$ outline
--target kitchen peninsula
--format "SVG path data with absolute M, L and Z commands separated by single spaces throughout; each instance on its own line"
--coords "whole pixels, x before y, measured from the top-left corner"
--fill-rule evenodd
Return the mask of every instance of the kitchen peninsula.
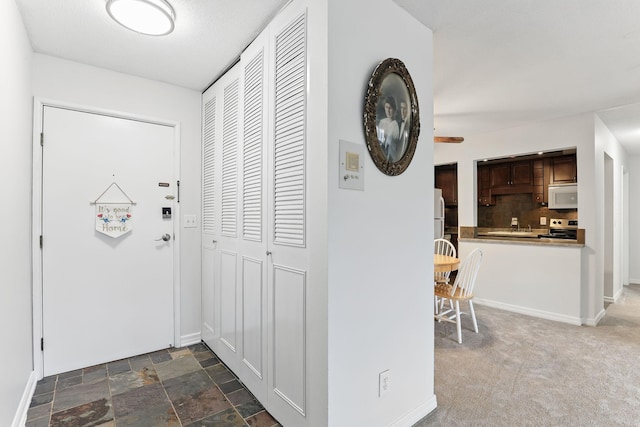
M 557 239 L 539 238 L 538 236 L 548 233 L 548 229 L 530 229 L 515 231 L 513 229 L 501 228 L 473 227 L 460 227 L 459 233 L 459 241 L 467 241 L 478 240 L 487 242 L 492 241 L 499 243 L 520 244 L 551 246 L 558 246 L 583 247 L 585 235 L 584 229 L 577 229 L 577 239 Z
M 463 259 L 475 248 L 480 248 L 484 253 L 483 262 L 478 274 L 474 301 L 480 304 L 542 318 L 577 325 L 585 324 L 585 320 L 581 318 L 581 276 L 583 268 L 583 249 L 585 245 L 585 236 L 584 229 L 578 229 L 577 240 L 551 239 L 537 239 L 538 232 L 546 229 L 536 229 L 512 233 L 509 229 L 470 227 L 461 226 L 459 236 L 459 257 Z

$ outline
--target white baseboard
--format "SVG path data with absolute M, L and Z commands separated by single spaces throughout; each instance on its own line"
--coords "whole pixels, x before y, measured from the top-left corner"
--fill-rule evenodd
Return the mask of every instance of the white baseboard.
M 623 287 L 622 285 L 618 291 L 614 296 L 613 301 L 615 303 L 619 302 L 621 297 L 622 297 L 624 290 L 624 284 Z
M 414 409 L 404 416 L 393 422 L 389 427 L 408 427 L 412 426 L 430 413 L 437 408 L 437 402 L 435 394 L 431 398 Z
M 601 319 L 605 316 L 605 312 L 604 307 L 593 319 L 587 318 L 588 319 L 583 319 L 582 323 L 585 325 L 590 326 L 597 326 L 597 325 Z
M 478 304 L 526 315 L 545 319 L 579 326 L 583 324 L 582 319 L 577 317 L 556 313 L 514 305 L 474 297 L 473 301 Z
M 196 332 L 198 333 L 194 333 L 181 336 L 181 341 L 179 346 L 177 347 L 183 347 L 200 343 L 202 341 L 200 332 Z
M 615 303 L 619 301 L 623 293 L 623 286 L 621 286 L 616 293 L 612 296 L 604 296 L 604 301 L 610 303 Z
M 28 411 L 31 403 L 32 398 L 34 394 L 37 383 L 37 379 L 36 372 L 32 371 L 30 375 L 28 380 L 17 410 L 11 425 L 13 427 L 24 427 L 25 423 L 26 423 Z

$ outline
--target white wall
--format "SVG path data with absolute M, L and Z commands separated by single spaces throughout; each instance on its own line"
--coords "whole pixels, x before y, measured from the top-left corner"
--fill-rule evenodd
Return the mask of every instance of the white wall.
M 27 388 L 32 373 L 31 288 L 31 134 L 32 108 L 30 76 L 31 62 L 31 47 L 22 23 L 21 17 L 14 1 L 1 1 L 0 6 L 0 128 L 2 132 L 0 143 L 0 181 L 3 185 L 0 218 L 2 241 L 0 248 L 0 326 L 0 340 L 3 350 L 0 359 L 4 368 L 0 385 L 0 425 L 10 426 L 20 410 L 21 397 Z
M 626 277 L 626 273 L 623 269 L 624 253 L 628 251 L 628 244 L 625 238 L 627 232 L 623 227 L 625 215 L 624 213 L 625 203 L 624 172 L 627 167 L 628 157 L 626 152 L 600 118 L 596 115 L 594 120 L 595 140 L 596 171 L 601 171 L 602 175 L 603 189 L 601 200 L 606 200 L 613 204 L 611 224 L 604 224 L 604 206 L 597 208 L 602 209 L 603 219 L 602 251 L 603 265 L 603 278 L 606 270 L 613 269 L 613 278 L 612 289 L 606 289 L 605 296 L 612 300 L 616 300 L 621 295 Z M 605 158 L 613 159 L 612 166 L 613 191 L 608 195 L 609 190 L 604 187 L 606 170 L 605 165 Z M 613 264 L 605 265 L 605 253 L 608 249 L 606 233 L 612 233 Z M 640 188 L 636 185 L 630 188 Z M 640 212 L 635 209 L 630 212 Z
M 581 325 L 581 278 L 580 274 L 581 248 L 556 245 L 544 246 L 529 244 L 514 244 L 494 241 L 460 240 L 458 254 L 463 260 L 475 248 L 481 248 L 484 255 L 474 291 L 475 301 L 479 304 L 547 319 L 577 325 Z
M 328 214 L 329 336 L 329 426 L 368 426 L 411 425 L 434 408 L 433 314 L 432 287 L 433 186 L 432 32 L 390 0 L 329 0 L 329 83 L 328 92 L 329 136 Z M 339 189 L 339 139 L 364 145 L 363 106 L 368 80 L 376 65 L 388 57 L 399 58 L 404 62 L 416 86 L 420 108 L 421 134 L 413 161 L 403 175 L 391 177 L 379 172 L 364 147 L 365 191 Z M 378 374 L 388 368 L 391 374 L 390 389 L 387 395 L 378 398 Z
M 585 246 L 582 250 L 581 271 L 575 273 L 581 276 L 581 313 L 583 324 L 595 324 L 603 313 L 603 281 L 602 238 L 603 216 L 602 203 L 604 191 L 602 149 L 595 146 L 594 113 L 580 115 L 535 123 L 528 125 L 475 135 L 464 135 L 465 141 L 461 144 L 436 144 L 434 154 L 435 164 L 458 162 L 458 206 L 459 226 L 473 226 L 477 224 L 476 213 L 476 189 L 474 161 L 486 158 L 494 158 L 574 147 L 577 148 L 578 187 L 578 208 L 580 227 L 585 229 Z M 506 265 L 504 275 L 517 277 L 518 272 Z
M 181 131 L 181 171 L 180 202 L 182 215 L 195 214 L 200 218 L 201 205 L 200 154 L 200 104 L 201 94 L 196 91 L 136 77 L 35 53 L 33 60 L 33 92 L 36 97 L 102 109 L 179 122 Z M 200 250 L 200 220 L 198 228 L 181 228 L 181 296 L 181 335 L 188 339 L 199 338 L 200 324 L 201 255 Z
M 630 214 L 629 227 L 629 240 L 629 283 L 640 284 L 640 257 L 640 222 L 635 219 L 631 213 L 640 212 L 640 191 L 631 191 L 631 189 L 636 189 L 640 188 L 640 156 L 632 156 L 628 158 L 629 194 L 629 210 Z

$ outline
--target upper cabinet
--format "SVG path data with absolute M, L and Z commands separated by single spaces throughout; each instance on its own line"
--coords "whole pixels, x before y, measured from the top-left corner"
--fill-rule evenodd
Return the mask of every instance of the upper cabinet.
M 457 206 L 457 165 L 444 165 L 435 167 L 435 188 L 439 188 L 442 189 L 442 196 L 445 201 L 445 206 Z
M 544 205 L 546 205 L 548 201 L 548 197 L 546 189 L 547 187 L 545 184 L 545 171 L 548 175 L 549 166 L 545 167 L 546 162 L 542 159 L 532 160 L 533 178 L 533 186 L 532 199 L 534 203 L 538 203 Z
M 576 155 L 574 154 L 550 158 L 551 171 L 549 184 L 554 184 L 577 183 L 577 168 Z
M 567 154 L 563 152 L 555 152 L 542 155 L 528 155 L 512 158 L 495 159 L 477 163 L 477 198 L 479 206 L 491 206 L 497 204 L 496 196 L 514 194 L 531 194 L 533 202 L 542 206 L 548 206 L 548 189 L 549 185 L 577 183 L 577 168 L 576 153 Z M 445 178 L 440 178 L 442 183 L 446 182 Z M 438 176 L 436 172 L 436 183 L 438 183 Z M 444 193 L 444 183 L 442 187 Z
M 478 202 L 480 205 L 487 206 L 495 205 L 495 197 L 492 196 L 491 191 L 491 166 L 487 165 L 478 165 L 477 170 L 478 196 Z
M 530 160 L 520 161 L 500 163 L 492 165 L 490 171 L 491 195 L 504 194 L 529 193 L 533 192 L 532 185 L 533 178 L 531 161 Z

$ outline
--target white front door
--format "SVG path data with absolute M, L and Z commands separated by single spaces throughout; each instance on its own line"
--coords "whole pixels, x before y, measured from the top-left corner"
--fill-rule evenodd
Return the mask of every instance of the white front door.
M 175 216 L 177 194 L 174 155 L 174 127 L 48 106 L 43 110 L 42 219 L 43 247 L 42 251 L 43 369 L 45 376 L 169 347 L 174 344 L 174 220 L 163 215 L 168 207 Z M 118 237 L 111 237 L 98 230 L 96 200 L 109 188 L 97 204 L 108 207 L 112 203 L 133 201 L 127 221 L 130 230 Z

